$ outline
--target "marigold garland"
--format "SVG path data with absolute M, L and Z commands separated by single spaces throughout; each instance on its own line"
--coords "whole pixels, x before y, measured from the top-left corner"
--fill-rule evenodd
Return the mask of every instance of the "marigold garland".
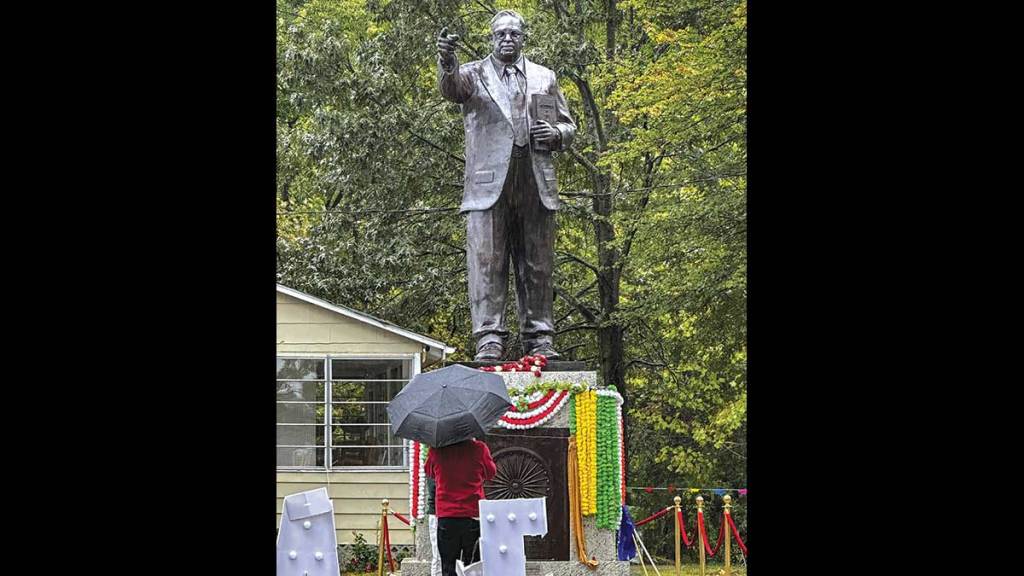
M 525 385 L 518 383 L 510 383 L 508 390 L 509 395 L 513 400 L 514 404 L 506 413 L 499 417 L 497 424 L 500 428 L 519 430 L 536 428 L 544 424 L 554 417 L 570 400 L 576 392 L 588 389 L 586 384 L 564 381 L 551 380 L 544 382 L 535 382 Z
M 575 439 L 577 449 L 575 458 L 579 476 L 580 512 L 583 516 L 596 515 L 598 528 L 614 530 L 618 528 L 622 515 L 623 482 L 621 409 L 622 397 L 614 388 L 597 390 L 590 389 L 577 392 L 570 401 L 570 433 Z
M 570 436 L 575 436 L 577 428 L 576 427 L 576 395 L 574 394 L 569 401 L 569 414 L 568 418 L 569 426 L 569 430 Z
M 621 521 L 625 493 L 624 456 L 624 442 L 622 424 L 622 398 L 614 388 L 597 390 L 589 388 L 586 384 L 560 381 L 547 381 L 509 388 L 509 394 L 515 405 L 498 421 L 501 427 L 516 429 L 533 428 L 546 422 L 568 402 L 569 406 L 568 424 L 571 440 L 577 449 L 569 452 L 576 471 L 579 516 L 596 516 L 597 528 L 613 530 L 617 529 Z M 429 446 L 411 441 L 408 446 L 410 462 L 410 493 L 412 516 L 423 519 L 426 511 L 425 463 L 429 452 Z M 486 371 L 503 372 L 531 371 L 537 377 L 547 362 L 545 358 L 537 356 L 532 358 L 525 357 L 520 361 L 523 365 L 494 367 Z
M 588 492 L 586 488 L 586 435 L 583 431 L 587 430 L 586 411 L 586 398 L 587 392 L 583 391 L 575 395 L 576 405 L 576 421 L 577 471 L 579 478 L 580 508 L 580 515 L 587 515 L 587 507 L 585 504 Z
M 626 484 L 624 444 L 625 440 L 624 435 L 624 426 L 622 416 L 622 403 L 618 402 L 616 408 L 616 419 L 618 426 L 618 456 L 619 464 L 620 484 L 619 488 L 620 492 L 620 501 L 622 505 L 626 505 Z M 622 510 L 620 505 L 618 516 L 621 524 Z
M 578 456 L 580 460 L 580 513 L 584 516 L 591 516 L 590 493 L 590 436 L 586 431 L 591 429 L 590 424 L 590 394 L 589 390 L 580 395 L 580 406 L 578 406 L 577 419 Z
M 581 511 L 584 516 L 596 514 L 597 510 L 597 422 L 597 393 L 593 390 L 587 390 L 577 394 L 577 437 L 581 500 Z
M 421 503 L 421 499 L 423 491 L 423 486 L 421 481 L 422 467 L 421 462 L 419 457 L 421 446 L 418 442 L 410 441 L 408 444 L 410 468 L 410 506 L 412 515 L 418 518 L 423 516 L 423 507 Z
M 418 517 L 419 511 L 418 501 L 419 487 L 418 475 L 419 471 L 418 460 L 418 443 L 414 441 L 406 441 L 407 451 L 407 460 L 410 464 L 409 469 L 410 503 L 412 517 Z
M 587 453 L 588 455 L 587 436 L 588 424 L 587 413 L 588 401 L 587 403 L 588 393 L 589 392 L 585 391 L 577 395 L 578 404 L 577 407 L 577 451 L 580 497 L 580 513 L 585 516 L 589 514 L 588 497 L 589 499 L 588 478 L 589 480 Z
M 621 486 L 620 469 L 618 406 L 620 398 L 613 388 L 609 390 L 597 391 L 597 428 L 596 432 L 597 444 L 597 527 L 613 530 L 618 528 L 621 517 Z
M 543 399 L 557 392 L 565 391 L 576 393 L 587 389 L 587 384 L 565 381 L 550 380 L 543 382 L 534 382 L 524 386 L 511 386 L 507 391 L 515 406 L 515 411 L 524 412 L 531 409 L 535 409 Z
M 621 415 L 622 398 L 614 388 L 598 390 L 591 389 L 586 384 L 560 381 L 548 381 L 513 387 L 508 390 L 515 405 L 497 422 L 502 427 L 516 429 L 533 428 L 546 422 L 567 403 L 569 404 L 569 432 L 576 446 L 572 459 L 576 465 L 579 497 L 579 515 L 584 516 L 596 515 L 598 528 L 614 530 L 620 525 L 625 489 L 623 454 L 624 443 Z M 425 515 L 425 462 L 428 456 L 429 446 L 410 442 L 409 453 L 414 465 L 410 471 L 411 497 L 414 504 L 414 515 L 421 518 Z M 539 378 L 548 360 L 541 356 L 533 356 L 497 367 L 486 367 L 481 370 L 496 372 L 531 372 Z
M 608 454 L 609 462 L 608 489 L 608 500 L 607 505 L 608 521 L 612 529 L 618 529 L 622 518 L 622 504 L 624 504 L 625 484 L 625 478 L 623 474 L 623 443 L 622 410 L 623 398 L 612 385 L 609 389 L 600 390 L 596 393 L 607 401 L 607 408 L 610 422 L 608 427 L 612 431 L 609 441 Z
M 608 403 L 605 397 L 598 396 L 597 401 L 597 423 L 596 432 L 597 448 L 596 452 L 597 476 L 597 527 L 607 529 L 611 528 L 608 516 L 608 478 L 610 470 L 608 465 L 609 441 L 609 420 L 607 411 Z
M 429 453 L 430 448 L 427 444 L 417 443 L 419 447 L 418 480 L 418 500 L 417 505 L 420 519 L 426 516 L 426 481 L 425 466 Z
M 567 460 L 568 474 L 569 506 L 570 512 L 571 532 L 574 533 L 578 560 L 592 570 L 597 568 L 599 562 L 590 556 L 586 547 L 585 531 L 582 522 L 582 515 L 580 505 L 580 495 L 578 463 L 577 438 L 571 435 L 568 440 L 568 456 Z
M 598 395 L 596 391 L 592 391 L 592 416 L 593 434 L 591 443 L 592 481 L 591 491 L 592 491 L 593 512 L 596 516 L 598 510 L 597 506 L 598 480 L 600 447 L 597 442 L 599 429 L 598 422 L 599 415 L 598 406 Z
M 535 428 L 545 423 L 556 415 L 559 410 L 565 405 L 570 395 L 568 391 L 556 392 L 552 391 L 548 398 L 535 410 L 529 412 L 521 413 L 513 409 L 500 416 L 497 425 L 507 429 L 526 429 Z

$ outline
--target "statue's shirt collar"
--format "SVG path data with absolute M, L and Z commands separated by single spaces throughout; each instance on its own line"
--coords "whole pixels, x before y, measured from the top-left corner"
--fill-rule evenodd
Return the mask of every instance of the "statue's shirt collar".
M 503 62 L 495 57 L 492 52 L 489 57 L 499 78 L 503 78 L 506 66 L 506 63 Z M 518 60 L 512 64 L 516 67 L 517 73 L 521 75 L 525 78 L 524 56 L 521 53 Z

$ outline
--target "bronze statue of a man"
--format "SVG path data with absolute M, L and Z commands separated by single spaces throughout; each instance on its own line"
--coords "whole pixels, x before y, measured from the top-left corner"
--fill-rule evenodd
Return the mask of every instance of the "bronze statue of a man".
M 464 193 L 460 212 L 467 214 L 467 256 L 470 305 L 477 360 L 501 359 L 507 334 L 504 320 L 510 257 L 515 269 L 518 314 L 524 353 L 559 357 L 553 345 L 553 273 L 555 211 L 560 207 L 551 150 L 565 150 L 570 146 L 576 129 L 553 71 L 522 57 L 525 22 L 515 11 L 502 10 L 491 19 L 493 51 L 488 57 L 459 66 L 455 51 L 459 36 L 449 36 L 445 27 L 437 39 L 440 92 L 446 99 L 461 104 L 464 121 L 466 155 Z M 535 95 L 545 95 L 555 103 L 551 112 L 557 120 L 553 124 L 535 118 L 531 103 Z

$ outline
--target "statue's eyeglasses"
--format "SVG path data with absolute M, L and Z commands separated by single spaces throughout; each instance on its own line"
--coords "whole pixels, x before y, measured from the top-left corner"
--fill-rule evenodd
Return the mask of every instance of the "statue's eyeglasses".
M 492 33 L 493 38 L 498 40 L 503 39 L 508 36 L 514 39 L 518 39 L 522 37 L 523 33 L 517 30 L 507 30 L 503 31 L 496 31 Z

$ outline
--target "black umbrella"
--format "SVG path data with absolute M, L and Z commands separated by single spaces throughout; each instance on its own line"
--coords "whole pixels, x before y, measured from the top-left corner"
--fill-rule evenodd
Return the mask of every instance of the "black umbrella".
M 392 432 L 395 436 L 420 442 L 433 447 L 447 446 L 475 437 L 480 437 L 512 406 L 503 377 L 496 374 L 477 370 L 461 365 L 453 365 L 434 371 L 416 375 L 391 401 L 387 409 L 390 419 Z

